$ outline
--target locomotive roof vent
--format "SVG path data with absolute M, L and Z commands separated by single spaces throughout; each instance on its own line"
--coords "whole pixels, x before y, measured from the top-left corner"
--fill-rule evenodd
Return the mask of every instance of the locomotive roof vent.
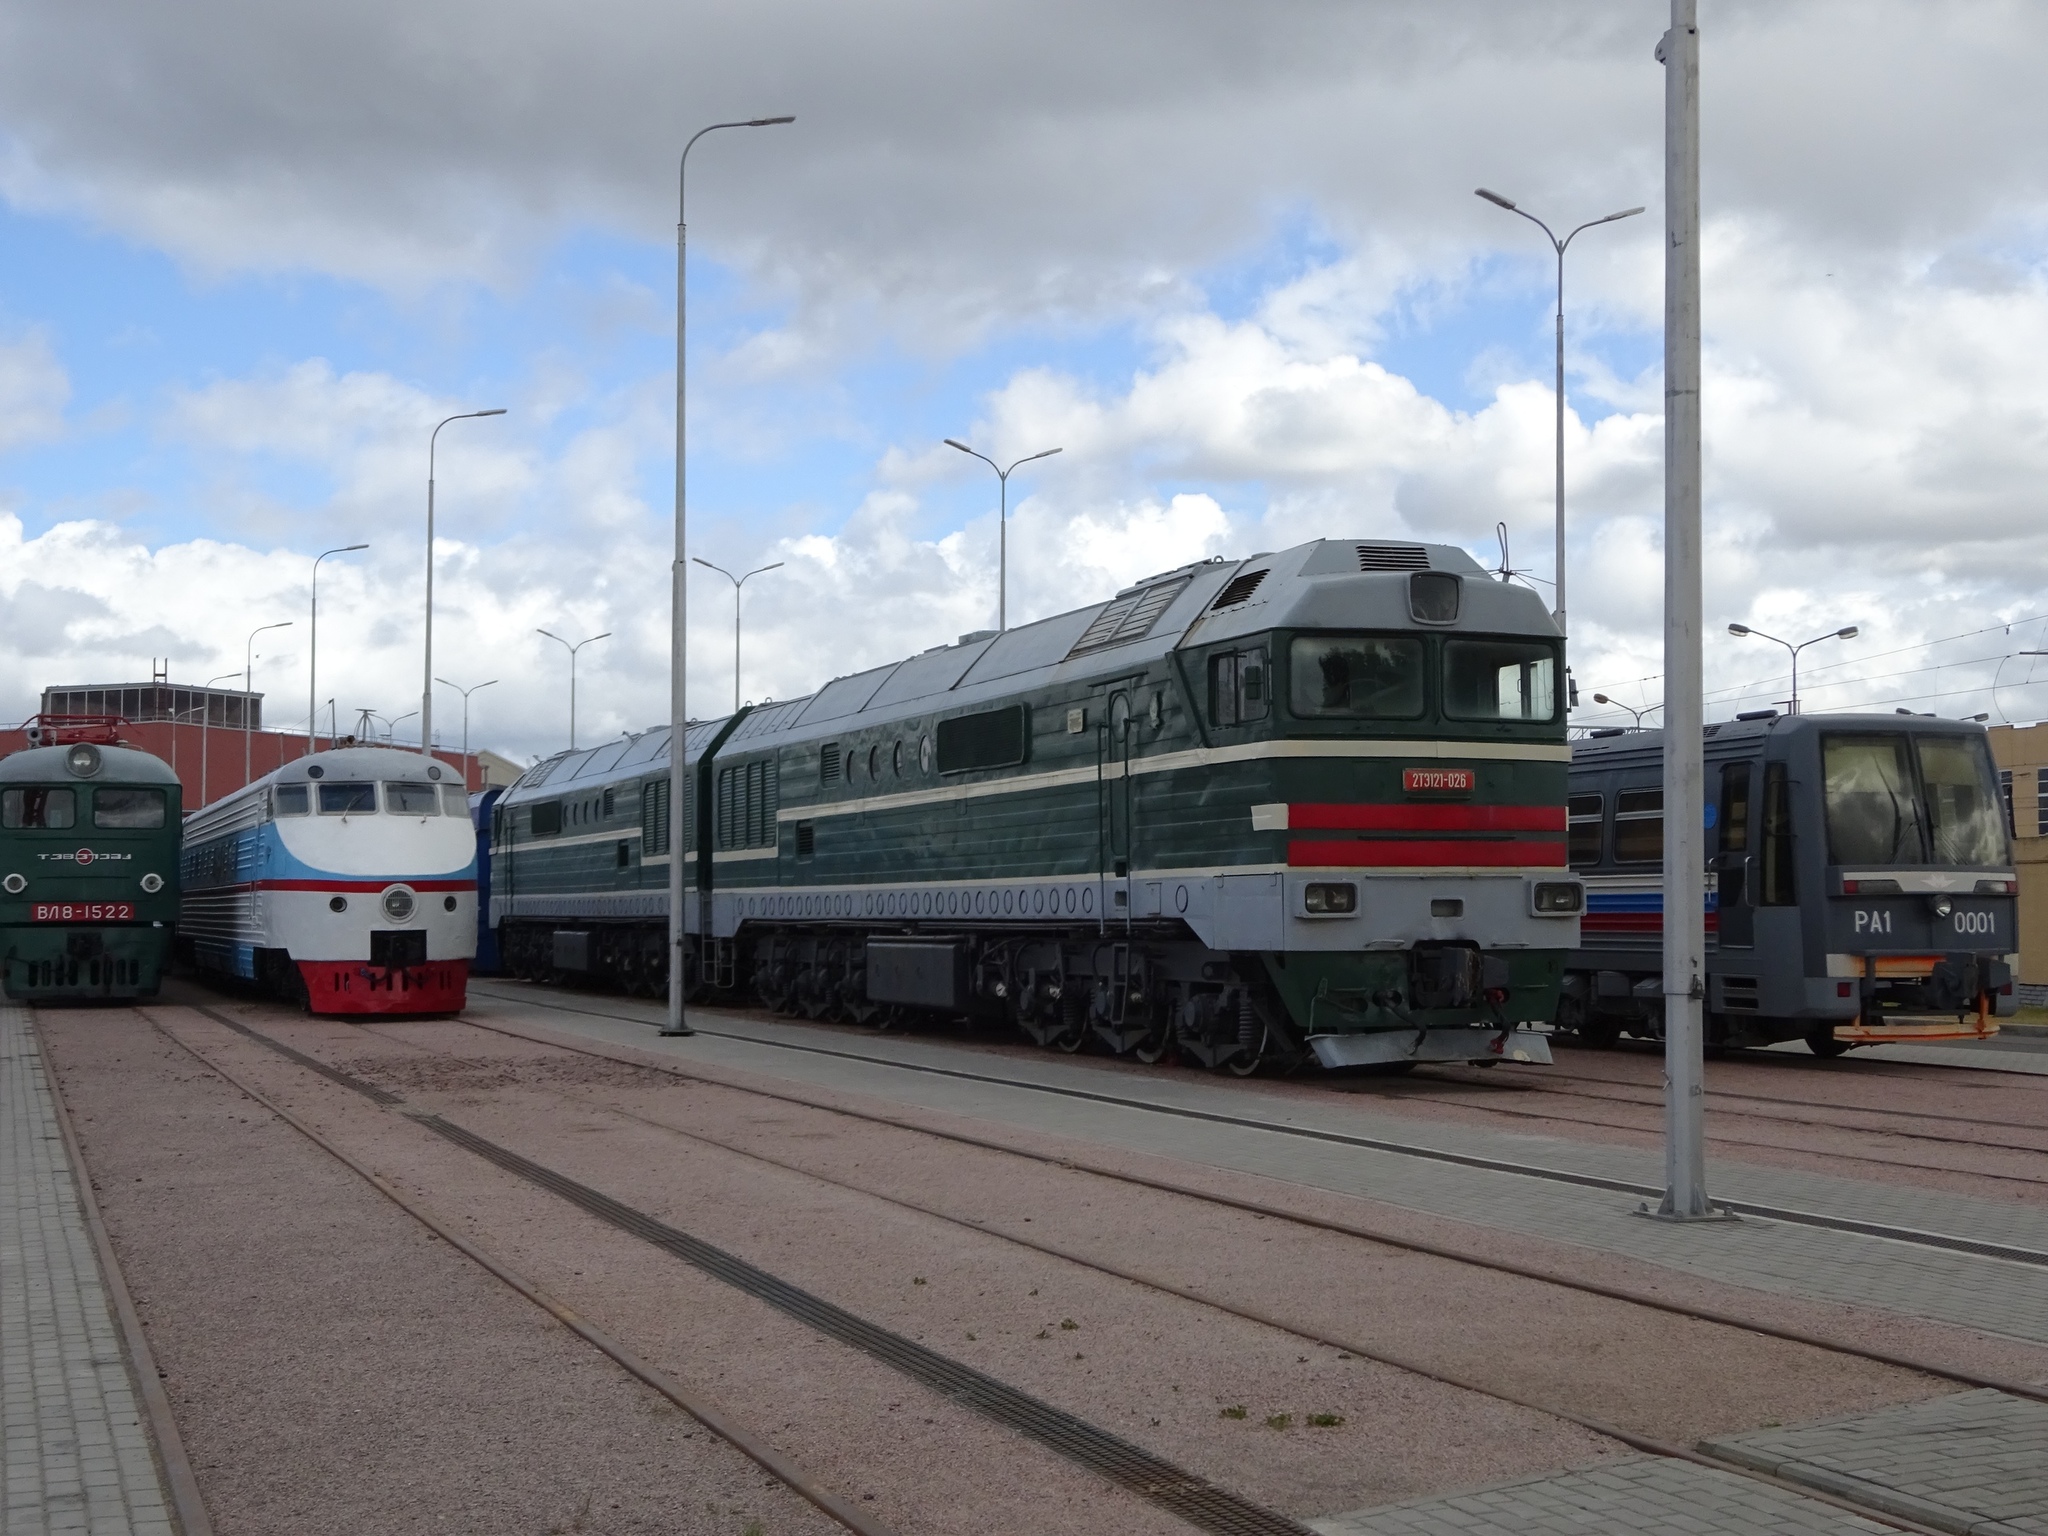
M 1069 658 L 1137 641 L 1149 633 L 1160 617 L 1187 586 L 1191 578 L 1184 576 L 1127 591 L 1109 602 L 1089 624 L 1067 654 Z
M 1259 587 L 1268 573 L 1267 569 L 1262 568 L 1237 575 L 1228 582 L 1211 605 L 1212 611 L 1241 604 L 1249 599 Z
M 1736 721 L 1747 721 L 1775 719 L 1778 714 L 1777 709 L 1764 709 L 1736 713 Z
M 1356 546 L 1359 571 L 1364 572 L 1426 570 L 1432 568 L 1428 551 L 1424 546 L 1405 544 L 1360 544 Z

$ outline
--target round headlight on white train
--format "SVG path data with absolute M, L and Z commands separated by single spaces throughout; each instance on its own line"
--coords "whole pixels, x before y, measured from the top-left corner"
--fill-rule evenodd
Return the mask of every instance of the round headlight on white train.
M 394 922 L 404 922 L 414 914 L 417 898 L 412 890 L 401 884 L 385 889 L 381 898 L 381 907 L 386 918 Z
M 154 872 L 144 874 L 139 882 L 141 888 L 145 893 L 154 894 L 162 890 L 164 883 L 163 876 Z
M 10 894 L 18 894 L 25 889 L 27 882 L 25 877 L 16 871 L 5 876 L 4 880 L 0 880 L 0 887 L 4 887 L 5 891 Z

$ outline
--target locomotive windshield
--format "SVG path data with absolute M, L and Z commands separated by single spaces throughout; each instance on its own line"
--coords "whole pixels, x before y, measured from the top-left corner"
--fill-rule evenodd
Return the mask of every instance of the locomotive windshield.
M 1290 651 L 1290 707 L 1297 718 L 1330 717 L 1380 719 L 1414 719 L 1422 716 L 1425 701 L 1424 646 L 1420 640 L 1402 637 L 1322 636 L 1295 638 Z
M 1472 720 L 1550 721 L 1556 716 L 1556 661 L 1553 647 L 1543 642 L 1496 639 L 1449 639 L 1444 646 L 1444 712 L 1448 718 Z
M 1837 864 L 1986 866 L 2008 863 L 2010 856 L 1997 781 L 1985 743 L 1977 737 L 1888 733 L 1825 735 L 1822 744 L 1826 817 L 1831 861 Z
M 322 815 L 374 814 L 376 810 L 375 784 L 364 782 L 326 782 L 318 786 L 318 809 Z
M 166 819 L 166 794 L 161 788 L 101 786 L 93 792 L 93 818 L 95 827 L 109 829 L 154 829 L 164 827 Z
M 0 826 L 9 829 L 68 829 L 75 824 L 76 810 L 75 791 L 69 788 L 13 788 L 0 793 Z

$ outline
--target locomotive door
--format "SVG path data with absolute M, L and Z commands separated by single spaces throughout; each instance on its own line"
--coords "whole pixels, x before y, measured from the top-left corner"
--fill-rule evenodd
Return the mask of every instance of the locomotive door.
M 1104 909 L 1104 916 L 1122 915 L 1128 924 L 1130 913 L 1130 873 L 1132 850 L 1132 782 L 1129 770 L 1132 724 L 1129 695 L 1119 691 L 1110 699 L 1107 722 L 1098 732 L 1098 842 L 1100 859 L 1099 880 L 1113 879 L 1117 887 L 1110 907 Z M 1122 772 L 1113 776 L 1110 770 L 1120 767 Z
M 1753 949 L 1755 903 L 1753 854 L 1753 765 L 1749 760 L 1722 764 L 1717 818 L 1719 838 L 1718 851 L 1711 864 L 1717 876 L 1718 945 L 1722 949 Z

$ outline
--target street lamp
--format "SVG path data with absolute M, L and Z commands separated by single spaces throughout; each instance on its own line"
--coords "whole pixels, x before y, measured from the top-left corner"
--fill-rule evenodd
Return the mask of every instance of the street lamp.
M 465 792 L 469 789 L 468 779 L 469 775 L 469 697 L 471 693 L 494 685 L 498 680 L 492 680 L 465 688 L 446 680 L 436 678 L 444 685 L 453 688 L 463 696 L 463 723 L 462 750 L 464 762 L 464 782 Z
M 326 551 L 316 558 L 312 572 L 311 627 L 311 641 L 309 649 L 309 690 L 308 755 L 316 751 L 317 714 L 317 582 L 319 563 L 332 555 L 364 550 L 369 547 L 365 542 Z
M 1858 626 L 1850 626 L 1795 644 L 1741 624 L 1730 623 L 1727 632 L 1734 636 L 1763 638 L 1786 647 L 1791 656 L 1791 695 L 1789 713 L 1796 716 L 1800 711 L 1797 678 L 1798 653 L 1808 646 L 1830 639 L 1853 639 L 1859 634 Z
M 1634 722 L 1634 729 L 1643 730 L 1642 717 L 1646 714 L 1662 708 L 1662 704 L 1638 709 L 1601 693 L 1594 693 L 1594 702 L 1620 708 L 1630 713 Z
M 612 632 L 606 632 L 572 644 L 561 637 L 543 629 L 537 629 L 537 632 L 564 645 L 570 656 L 570 750 L 575 750 L 576 742 L 576 655 L 584 645 L 609 637 Z
M 276 623 L 260 626 L 251 632 L 245 646 L 244 694 L 245 776 L 244 781 L 245 787 L 253 777 L 252 770 L 253 731 L 250 709 L 252 693 L 253 639 L 260 633 L 279 628 L 292 627 L 292 621 L 280 621 Z
M 735 643 L 734 710 L 736 714 L 740 706 L 741 684 L 740 672 L 741 662 L 741 630 L 740 597 L 744 582 L 753 576 L 782 567 L 784 563 L 779 562 L 750 571 L 738 577 L 721 567 L 697 557 L 692 557 L 694 562 L 727 577 L 735 586 Z
M 209 680 L 207 684 L 208 696 L 206 702 L 206 712 L 202 714 L 202 760 L 200 790 L 200 801 L 202 806 L 208 803 L 208 792 L 209 734 L 211 707 L 210 692 L 217 683 L 242 675 L 230 672 Z
M 793 123 L 793 115 L 714 123 L 697 131 L 686 143 L 679 158 L 677 270 L 675 482 L 674 547 L 671 571 L 671 707 L 669 803 L 672 809 L 668 889 L 669 949 L 667 1009 L 663 1035 L 693 1034 L 685 1023 L 683 1002 L 684 886 L 682 870 L 686 833 L 674 828 L 686 801 L 687 786 L 685 757 L 687 572 L 686 567 L 686 309 L 687 279 L 686 200 L 688 155 L 698 140 L 709 133 L 727 128 L 756 128 Z
M 421 714 L 423 753 L 430 750 L 432 715 L 432 657 L 435 491 L 434 461 L 438 432 L 452 421 L 506 415 L 505 407 L 454 414 L 441 421 L 430 435 L 430 470 L 428 482 L 423 687 Z
M 1571 241 L 1581 231 L 1643 213 L 1643 206 L 1620 211 L 1580 225 L 1560 240 L 1545 222 L 1521 208 L 1513 200 L 1481 187 L 1474 194 L 1503 209 L 1517 214 L 1540 227 L 1555 248 L 1557 263 L 1557 290 L 1555 372 L 1555 567 L 1556 603 L 1555 621 L 1561 633 L 1566 629 L 1564 438 L 1565 387 L 1564 382 L 1564 254 Z
M 418 715 L 420 711 L 410 711 L 392 719 L 387 724 L 387 744 L 396 746 L 395 738 L 396 726 L 404 720 Z
M 1015 460 L 1008 468 L 1001 468 L 994 460 L 961 442 L 948 437 L 945 444 L 986 463 L 998 473 L 1000 488 L 999 533 L 999 598 L 998 633 L 1006 631 L 1006 594 L 1007 588 L 1006 565 L 1007 482 L 1010 473 L 1023 464 L 1059 454 L 1064 450 L 1056 447 Z

